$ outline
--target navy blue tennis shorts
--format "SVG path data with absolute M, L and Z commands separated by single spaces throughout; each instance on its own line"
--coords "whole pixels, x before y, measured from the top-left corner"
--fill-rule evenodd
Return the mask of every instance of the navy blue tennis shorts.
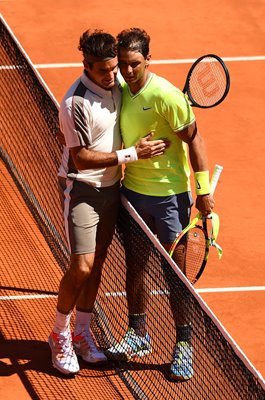
M 185 192 L 180 194 L 165 196 L 152 196 L 140 194 L 130 190 L 123 186 L 121 191 L 129 201 L 150 229 L 158 238 L 161 243 L 165 245 L 173 243 L 178 233 L 179 233 L 189 224 L 192 204 L 193 204 L 192 199 L 191 192 Z

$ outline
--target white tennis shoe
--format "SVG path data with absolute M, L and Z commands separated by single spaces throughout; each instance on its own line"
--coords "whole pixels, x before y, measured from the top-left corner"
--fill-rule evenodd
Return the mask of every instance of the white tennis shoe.
M 96 345 L 93 337 L 90 331 L 90 330 L 80 333 L 79 335 L 73 336 L 73 343 L 74 349 L 77 355 L 81 357 L 85 362 L 92 364 L 103 364 L 107 362 L 107 358 L 103 352 L 98 349 Z
M 66 375 L 78 373 L 80 368 L 78 362 L 77 357 L 74 351 L 72 342 L 71 333 L 69 332 L 59 333 L 51 332 L 50 337 L 49 335 L 48 341 L 52 354 L 52 362 L 54 367 L 62 373 Z

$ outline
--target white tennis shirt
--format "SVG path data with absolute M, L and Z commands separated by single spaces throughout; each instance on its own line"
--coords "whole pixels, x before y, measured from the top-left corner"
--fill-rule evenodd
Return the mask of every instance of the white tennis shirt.
M 66 142 L 58 175 L 85 182 L 96 187 L 105 187 L 113 185 L 121 178 L 121 167 L 117 165 L 112 167 L 81 170 L 76 169 L 71 159 L 69 149 L 75 147 L 82 146 L 86 146 L 89 150 L 103 152 L 112 152 L 121 149 L 121 138 L 119 124 L 119 119 L 121 103 L 121 90 L 118 85 L 110 90 L 105 90 L 94 83 L 83 73 L 81 77 L 77 79 L 67 92 L 61 103 L 59 113 L 60 128 L 64 135 Z

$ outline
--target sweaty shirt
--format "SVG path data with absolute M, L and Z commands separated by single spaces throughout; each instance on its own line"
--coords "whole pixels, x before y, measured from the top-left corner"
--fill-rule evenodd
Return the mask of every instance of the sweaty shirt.
M 81 146 L 87 146 L 89 150 L 104 152 L 112 152 L 121 149 L 121 139 L 119 125 L 119 120 L 121 100 L 121 91 L 118 85 L 110 90 L 105 90 L 94 83 L 83 73 L 81 77 L 72 85 L 64 97 L 60 106 L 59 115 L 60 127 L 64 135 L 66 143 L 62 158 L 62 162 L 59 171 L 59 176 L 67 177 L 84 182 L 96 187 L 102 187 L 111 186 L 117 182 L 121 177 L 121 170 L 120 166 L 82 170 L 77 170 L 72 162 L 69 151 L 70 148 Z
M 167 80 L 152 73 L 151 73 L 144 87 L 137 94 L 132 94 L 127 84 L 123 85 L 122 105 L 120 122 L 122 138 L 125 148 L 132 146 L 151 131 L 155 132 L 153 139 L 158 139 L 167 138 L 170 142 L 170 146 L 163 155 L 148 159 L 138 160 L 132 163 L 126 164 L 125 175 L 123 182 L 124 186 L 138 193 L 155 196 L 166 196 L 185 192 L 190 190 L 190 184 L 189 179 L 190 171 L 188 161 L 187 145 L 177 136 L 176 132 L 183 130 L 195 121 L 195 117 L 187 99 L 184 94 Z

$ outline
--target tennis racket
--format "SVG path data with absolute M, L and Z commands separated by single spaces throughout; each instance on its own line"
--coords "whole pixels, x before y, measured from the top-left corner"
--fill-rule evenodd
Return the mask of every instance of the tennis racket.
M 222 102 L 228 94 L 230 87 L 230 77 L 229 72 L 223 60 L 218 56 L 213 54 L 209 54 L 201 57 L 196 60 L 191 67 L 188 73 L 183 91 L 187 95 L 192 106 L 203 108 L 210 108 L 216 106 Z
M 185 240 L 185 250 L 184 273 L 191 283 L 194 284 L 198 281 L 204 270 L 208 259 L 210 246 L 214 246 L 217 250 L 220 259 L 222 255 L 222 248 L 215 242 L 218 235 L 219 227 L 219 218 L 217 214 L 212 212 L 209 216 L 205 217 L 199 212 L 191 222 L 176 238 L 169 251 L 169 255 L 172 256 L 180 240 L 186 235 Z M 216 188 L 223 167 L 219 165 L 215 165 L 214 172 L 211 181 L 211 194 L 213 194 Z M 209 226 L 211 223 L 211 229 L 209 234 Z

